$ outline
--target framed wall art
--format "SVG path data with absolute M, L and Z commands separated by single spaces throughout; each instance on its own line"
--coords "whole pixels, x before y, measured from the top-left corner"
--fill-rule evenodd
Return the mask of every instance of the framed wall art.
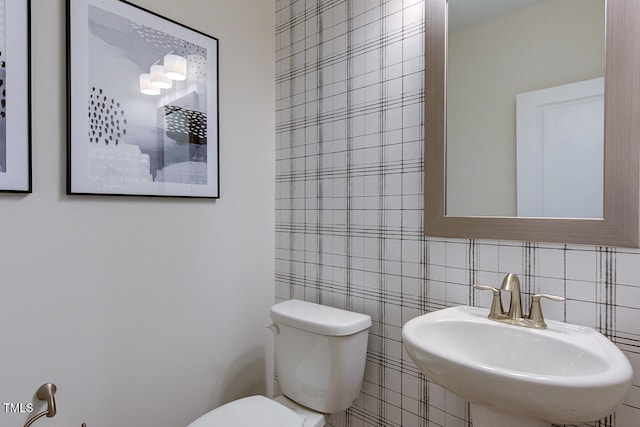
M 31 132 L 30 123 L 31 119 L 30 96 L 30 0 L 0 0 L 0 192 L 11 192 L 30 193 L 32 189 L 31 158 Z
M 219 198 L 218 119 L 218 39 L 122 0 L 67 0 L 68 88 L 68 161 L 67 194 L 141 195 L 150 196 Z

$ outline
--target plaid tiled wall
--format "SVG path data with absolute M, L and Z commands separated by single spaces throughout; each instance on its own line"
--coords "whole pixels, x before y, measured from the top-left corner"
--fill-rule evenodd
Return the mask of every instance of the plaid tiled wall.
M 591 326 L 605 334 L 626 352 L 637 374 L 627 400 L 614 416 L 588 425 L 624 427 L 640 426 L 640 251 L 617 248 L 511 242 L 425 238 L 422 234 L 423 122 L 423 61 L 424 3 L 420 0 L 276 0 L 277 130 L 276 299 L 298 298 L 366 313 L 373 317 L 362 398 L 346 413 L 330 416 L 331 427 L 389 426 L 471 426 L 468 405 L 461 398 L 428 381 L 414 366 L 401 346 L 401 325 L 421 313 L 458 304 L 490 306 L 490 295 L 472 290 L 471 283 L 500 285 L 504 273 L 519 273 L 525 294 L 524 307 L 528 307 L 532 293 L 543 292 L 566 296 L 566 303 L 543 302 L 546 317 Z

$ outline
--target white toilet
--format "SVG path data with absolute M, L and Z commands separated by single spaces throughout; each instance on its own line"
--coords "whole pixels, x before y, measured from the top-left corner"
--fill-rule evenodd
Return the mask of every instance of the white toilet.
M 351 406 L 359 396 L 364 373 L 368 333 L 372 318 L 366 315 L 297 300 L 289 300 L 273 306 L 271 310 L 273 325 L 269 325 L 275 336 L 275 364 L 282 395 L 270 400 L 263 396 L 252 396 L 231 402 L 213 410 L 194 421 L 187 427 L 321 427 L 325 425 L 325 414 L 341 412 Z

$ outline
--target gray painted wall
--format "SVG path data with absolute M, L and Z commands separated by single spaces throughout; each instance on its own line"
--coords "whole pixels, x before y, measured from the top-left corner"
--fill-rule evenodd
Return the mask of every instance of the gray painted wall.
M 262 0 L 191 0 L 180 2 L 165 0 L 136 0 L 139 5 L 220 38 L 220 133 L 221 199 L 203 200 L 65 196 L 66 156 L 65 0 L 32 0 L 33 168 L 33 195 L 0 195 L 0 237 L 0 324 L 3 328 L 0 349 L 0 402 L 35 403 L 35 412 L 43 408 L 33 395 L 40 385 L 50 381 L 57 384 L 58 416 L 38 421 L 36 425 L 80 427 L 82 421 L 91 427 L 136 426 L 183 426 L 223 402 L 264 390 L 264 324 L 273 301 L 275 133 L 274 92 L 274 3 Z M 29 414 L 0 412 L 0 426 L 23 427 Z

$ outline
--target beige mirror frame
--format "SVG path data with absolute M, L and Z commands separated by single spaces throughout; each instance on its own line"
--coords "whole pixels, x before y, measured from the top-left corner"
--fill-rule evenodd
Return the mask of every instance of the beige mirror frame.
M 605 90 L 604 206 L 603 219 L 492 217 L 459 217 L 446 215 L 445 189 L 446 117 L 446 80 L 447 0 L 426 0 L 425 8 L 425 201 L 424 229 L 427 236 L 569 243 L 630 247 L 640 247 L 640 0 L 607 0 Z

